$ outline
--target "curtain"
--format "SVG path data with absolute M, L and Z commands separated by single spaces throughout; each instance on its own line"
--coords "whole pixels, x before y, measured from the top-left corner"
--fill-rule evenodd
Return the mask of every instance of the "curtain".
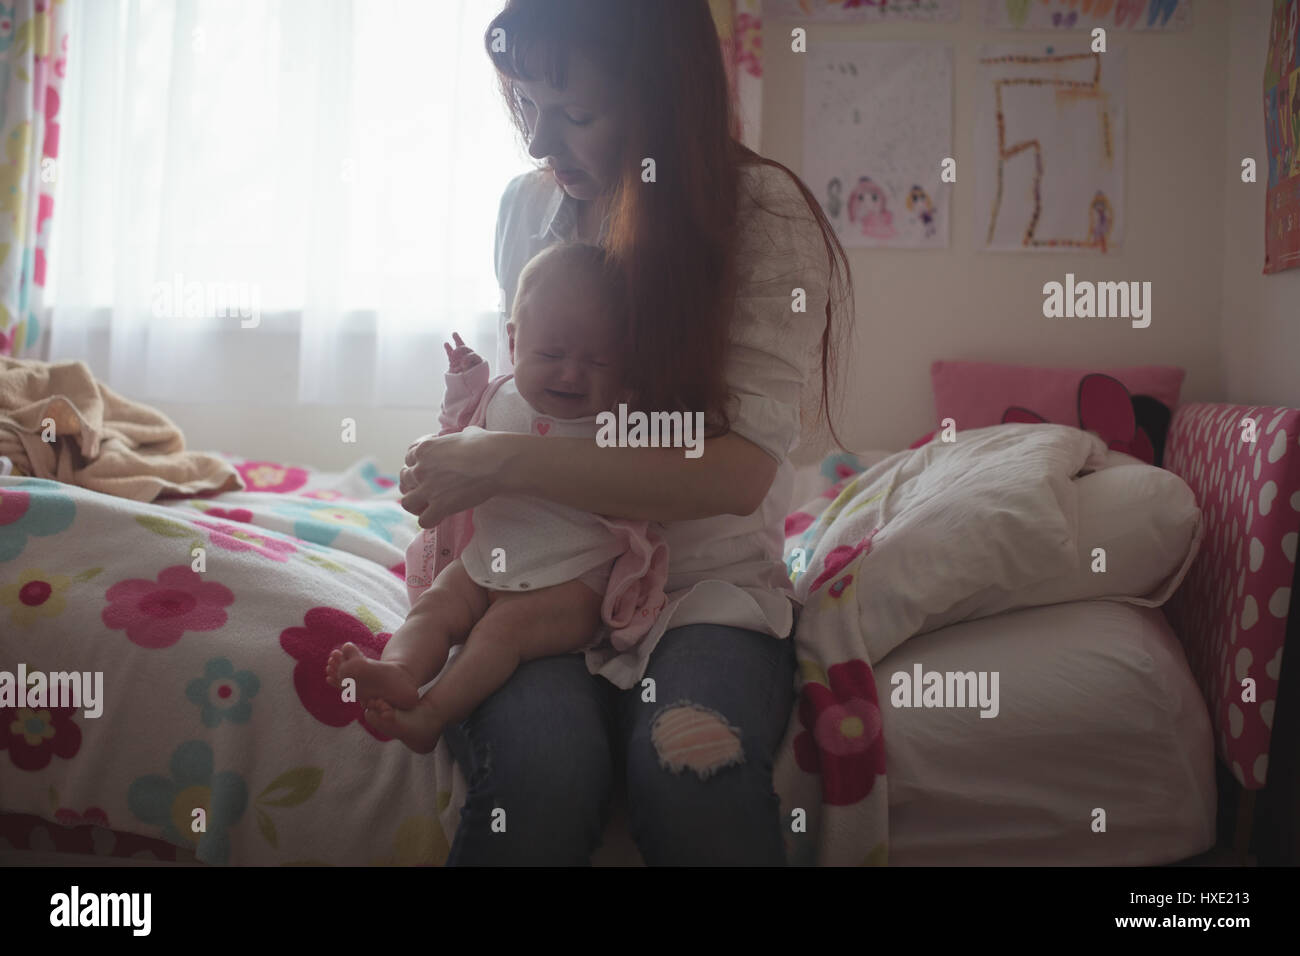
M 280 404 L 300 403 L 437 406 L 442 394 L 443 342 L 455 330 L 484 354 L 494 354 L 499 292 L 492 268 L 499 196 L 510 179 L 531 166 L 508 120 L 481 37 L 500 3 L 467 0 L 75 0 L 50 356 L 86 358 L 107 383 L 135 398 Z
M 43 342 L 46 289 L 46 260 L 50 247 L 55 185 L 58 178 L 60 89 L 66 71 L 68 38 L 67 7 L 63 0 L 20 0 L 0 5 L 0 355 L 36 354 Z
M 760 153 L 762 98 L 762 16 L 760 0 L 710 0 L 710 6 L 721 44 L 733 101 L 739 121 L 741 142 Z

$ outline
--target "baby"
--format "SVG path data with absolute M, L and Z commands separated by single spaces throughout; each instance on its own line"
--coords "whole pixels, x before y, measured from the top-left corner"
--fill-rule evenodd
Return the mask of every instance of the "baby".
M 447 724 L 462 721 L 507 680 L 522 661 L 587 649 L 607 637 L 623 650 L 649 630 L 665 602 L 667 551 L 658 529 L 645 523 L 609 519 L 536 498 L 499 496 L 416 537 L 407 553 L 407 582 L 412 602 L 410 613 L 375 661 L 349 642 L 327 658 L 327 680 L 336 688 L 351 677 L 373 727 L 422 753 L 433 750 Z M 631 398 L 622 387 L 621 285 L 600 248 L 578 242 L 550 246 L 524 266 L 507 332 L 514 373 L 489 381 L 487 364 L 454 334 L 455 346 L 445 344 L 450 366 L 441 418 L 443 434 L 478 425 L 490 430 L 595 440 L 597 414 Z M 448 673 L 421 698 L 418 689 L 441 673 L 453 645 L 464 643 Z

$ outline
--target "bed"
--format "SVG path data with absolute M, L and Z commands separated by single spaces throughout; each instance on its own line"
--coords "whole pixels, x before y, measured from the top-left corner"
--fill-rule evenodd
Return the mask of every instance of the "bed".
M 323 683 L 323 655 L 346 639 L 377 650 L 405 613 L 402 553 L 415 525 L 397 506 L 393 480 L 367 461 L 336 475 L 231 457 L 249 489 L 208 498 L 140 504 L 33 479 L 0 478 L 0 671 L 104 673 L 97 718 L 80 708 L 3 708 L 0 735 L 0 863 L 282 864 L 438 865 L 447 857 L 449 816 L 462 798 L 423 758 L 376 734 Z M 1194 404 L 1179 406 L 1169 431 L 1164 465 L 1192 490 L 1202 521 L 1171 592 L 1149 601 L 1033 599 L 1038 606 L 1017 606 L 1017 593 L 971 597 L 871 663 L 888 766 L 888 861 L 889 865 L 995 864 L 1162 864 L 1194 858 L 1216 844 L 1216 812 L 1228 787 L 1233 801 L 1292 778 L 1294 758 L 1281 750 L 1281 650 L 1297 616 L 1290 606 L 1300 514 L 1300 409 Z M 1002 704 L 997 720 L 985 721 L 975 709 L 888 707 L 895 674 L 923 670 L 999 672 Z M 882 453 L 829 460 L 799 484 L 799 497 L 819 497 L 889 457 Z M 639 863 L 617 805 L 596 863 Z M 1260 425 L 1256 442 L 1242 446 L 1238 426 L 1248 417 Z M 887 862 L 871 845 L 853 848 L 863 863 Z M 1090 825 L 1105 810 L 1105 837 Z M 1250 702 L 1242 700 L 1242 680 L 1253 682 Z

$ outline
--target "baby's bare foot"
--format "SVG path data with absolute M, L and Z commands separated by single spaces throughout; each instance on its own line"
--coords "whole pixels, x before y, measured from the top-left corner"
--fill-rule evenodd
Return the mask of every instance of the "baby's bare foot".
M 327 680 L 334 686 L 340 686 L 343 680 L 350 678 L 355 680 L 356 699 L 363 701 L 372 698 L 384 698 L 393 708 L 402 709 L 413 707 L 419 700 L 419 685 L 403 665 L 393 661 L 376 660 L 365 657 L 356 645 L 350 642 L 344 644 L 341 649 L 331 652 L 326 664 Z
M 367 703 L 365 719 L 374 728 L 387 736 L 400 740 L 416 753 L 428 753 L 434 750 L 441 736 L 442 724 L 431 707 L 421 700 L 413 708 L 402 710 L 396 709 L 386 700 L 376 699 Z
M 327 659 L 326 666 L 326 679 L 328 684 L 334 687 L 341 687 L 341 682 L 339 675 L 339 667 L 343 659 L 342 651 L 338 649 L 334 649 L 330 653 Z

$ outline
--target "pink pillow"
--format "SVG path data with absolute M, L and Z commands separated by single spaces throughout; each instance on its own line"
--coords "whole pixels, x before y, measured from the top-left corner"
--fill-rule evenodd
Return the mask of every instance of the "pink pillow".
M 1072 369 L 1006 365 L 977 362 L 935 361 L 930 368 L 938 423 L 948 417 L 953 418 L 957 428 L 963 430 L 1000 424 L 1007 409 L 1014 406 L 1032 410 L 1048 422 L 1079 427 L 1078 400 L 1080 381 L 1088 373 L 1101 373 L 1119 380 L 1133 396 L 1148 396 L 1164 405 L 1171 413 L 1177 405 L 1185 370 L 1177 367 L 1150 366 Z

